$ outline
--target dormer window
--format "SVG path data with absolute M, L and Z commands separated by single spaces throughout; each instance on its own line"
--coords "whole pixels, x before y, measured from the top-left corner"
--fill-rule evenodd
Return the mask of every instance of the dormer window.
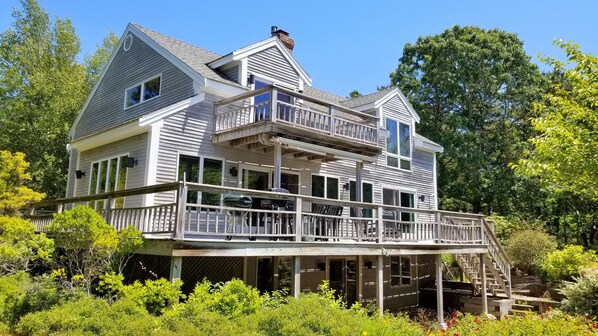
M 388 166 L 394 167 L 406 170 L 411 170 L 411 134 L 409 125 L 386 117 L 386 129 L 388 130 L 387 147 L 386 149 L 387 161 Z
M 125 93 L 125 109 L 138 104 L 156 97 L 160 95 L 161 83 L 161 75 L 150 79 L 127 89 Z

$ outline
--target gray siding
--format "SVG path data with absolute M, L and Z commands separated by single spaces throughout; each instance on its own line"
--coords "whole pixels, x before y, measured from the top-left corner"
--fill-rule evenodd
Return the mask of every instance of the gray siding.
M 143 133 L 126 139 L 85 151 L 80 153 L 79 165 L 78 169 L 82 170 L 86 174 L 80 179 L 76 180 L 75 191 L 75 196 L 88 195 L 92 163 L 101 160 L 113 157 L 127 154 L 138 160 L 138 165 L 132 168 L 127 168 L 127 174 L 126 189 L 144 186 L 145 177 L 147 138 L 147 133 Z M 125 202 L 125 207 L 136 207 L 142 205 L 142 197 L 128 197 Z
M 71 149 L 69 159 L 69 165 L 67 179 L 66 197 L 73 197 L 74 195 L 75 185 L 76 175 L 75 177 L 75 172 L 77 164 L 78 156 L 78 151 L 75 149 Z
M 262 75 L 269 77 L 280 83 L 283 83 L 292 87 L 298 87 L 299 81 L 299 75 L 284 57 L 279 49 L 275 47 L 271 47 L 259 53 L 249 56 L 248 65 L 248 70 L 249 74 Z
M 151 112 L 192 96 L 193 92 L 193 80 L 159 54 L 153 49 L 134 35 L 132 45 L 129 51 L 126 52 L 120 47 L 115 57 L 80 119 L 74 134 L 74 140 L 114 127 Z M 160 96 L 124 110 L 125 90 L 130 87 L 162 73 Z
M 240 83 L 239 78 L 239 65 L 236 61 L 235 63 L 232 67 L 222 68 L 217 69 L 219 70 L 228 77 L 238 83 Z

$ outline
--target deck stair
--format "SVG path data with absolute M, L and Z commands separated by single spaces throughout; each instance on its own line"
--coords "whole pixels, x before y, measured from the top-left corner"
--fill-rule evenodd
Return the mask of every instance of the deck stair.
M 470 281 L 472 285 L 474 294 L 479 296 L 482 292 L 482 287 L 481 262 L 480 258 L 484 258 L 484 263 L 486 274 L 486 287 L 487 291 L 486 295 L 497 297 L 506 297 L 511 299 L 511 277 L 510 270 L 512 264 L 493 232 L 491 226 L 487 223 L 485 219 L 481 218 L 480 220 L 483 227 L 482 243 L 488 246 L 488 253 L 483 255 L 475 254 L 465 254 L 459 253 L 454 255 L 459 266 Z M 452 219 L 450 224 L 457 224 Z

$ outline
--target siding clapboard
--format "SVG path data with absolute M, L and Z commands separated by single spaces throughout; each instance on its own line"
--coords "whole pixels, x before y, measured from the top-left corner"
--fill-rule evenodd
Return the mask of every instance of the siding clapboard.
M 273 79 L 278 83 L 283 83 L 293 88 L 297 88 L 299 84 L 299 75 L 283 55 L 277 47 L 272 47 L 248 57 L 248 71 L 250 74 L 263 75 Z
M 133 34 L 133 42 L 129 51 L 119 48 L 110 66 L 82 115 L 76 127 L 74 135 L 75 140 L 94 134 L 119 125 L 136 118 L 190 97 L 194 94 L 193 89 L 193 80 Z M 160 96 L 128 108 L 124 109 L 125 90 L 130 87 L 149 79 L 162 73 Z

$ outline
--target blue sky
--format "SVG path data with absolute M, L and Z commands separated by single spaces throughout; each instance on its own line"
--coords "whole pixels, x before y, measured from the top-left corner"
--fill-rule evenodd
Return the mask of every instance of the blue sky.
M 563 58 L 562 53 L 551 44 L 554 38 L 577 41 L 585 51 L 598 55 L 598 1 L 585 0 L 581 1 L 435 1 L 310 1 L 208 1 L 194 0 L 146 1 L 129 0 L 125 1 L 39 0 L 52 19 L 58 17 L 71 19 L 81 40 L 83 52 L 92 53 L 97 45 L 111 30 L 120 37 L 128 22 L 133 22 L 209 50 L 223 54 L 269 37 L 270 26 L 275 25 L 289 32 L 296 43 L 295 56 L 312 78 L 314 86 L 345 96 L 352 90 L 368 93 L 376 90 L 376 86 L 389 83 L 389 72 L 395 69 L 405 43 L 414 42 L 420 36 L 437 34 L 454 25 L 474 25 L 486 28 L 497 28 L 516 33 L 524 42 L 527 53 L 538 63 L 537 53 Z M 13 21 L 11 16 L 12 8 L 20 6 L 18 0 L 1 0 L 0 5 L 0 32 L 8 29 Z

